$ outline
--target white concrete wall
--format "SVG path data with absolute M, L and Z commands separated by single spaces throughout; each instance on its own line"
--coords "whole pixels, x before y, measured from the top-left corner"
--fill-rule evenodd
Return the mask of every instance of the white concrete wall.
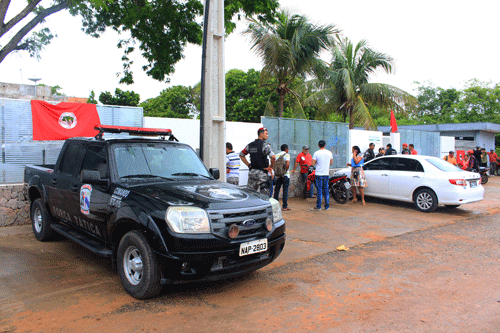
M 449 151 L 456 151 L 455 146 L 455 137 L 445 136 L 441 136 L 440 139 L 440 156 L 441 158 L 449 154 Z
M 370 143 L 374 143 L 375 147 L 374 151 L 376 155 L 379 148 L 383 146 L 383 132 L 377 131 L 372 131 L 360 130 L 351 129 L 349 132 L 349 148 L 348 159 L 347 163 L 349 163 L 352 156 L 353 155 L 350 153 L 352 146 L 357 145 L 363 154 L 368 148 Z
M 188 144 L 195 150 L 199 149 L 200 133 L 200 121 L 196 119 L 162 118 L 158 117 L 144 117 L 143 126 L 147 128 L 153 128 L 170 129 L 175 137 L 181 142 Z M 226 122 L 226 141 L 232 143 L 235 152 L 240 152 L 249 143 L 257 138 L 257 130 L 263 126 L 262 123 L 230 122 Z M 240 165 L 240 185 L 246 185 L 248 177 L 248 168 L 242 162 Z M 221 173 L 226 170 L 220 170 Z M 209 168 L 214 166 L 206 166 Z

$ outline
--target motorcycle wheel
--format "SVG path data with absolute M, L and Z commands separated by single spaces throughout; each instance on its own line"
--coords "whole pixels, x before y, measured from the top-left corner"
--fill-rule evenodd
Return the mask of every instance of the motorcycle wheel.
M 489 178 L 487 174 L 486 173 L 482 173 L 481 176 L 481 182 L 482 184 L 486 184 L 488 182 Z
M 349 193 L 347 189 L 346 189 L 344 185 L 335 185 L 330 188 L 330 191 L 331 195 L 336 202 L 340 204 L 346 204 L 349 199 Z

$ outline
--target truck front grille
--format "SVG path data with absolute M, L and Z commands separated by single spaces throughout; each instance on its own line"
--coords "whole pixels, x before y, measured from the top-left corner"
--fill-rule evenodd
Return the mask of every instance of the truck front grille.
M 270 206 L 263 206 L 243 209 L 211 211 L 208 212 L 211 220 L 212 232 L 215 235 L 229 240 L 228 232 L 231 225 L 237 225 L 239 229 L 239 234 L 236 238 L 236 240 L 258 236 L 263 236 L 268 232 L 265 225 L 267 217 L 272 218 L 272 207 Z M 245 226 L 244 221 L 248 221 Z M 251 220 L 255 221 L 253 225 Z

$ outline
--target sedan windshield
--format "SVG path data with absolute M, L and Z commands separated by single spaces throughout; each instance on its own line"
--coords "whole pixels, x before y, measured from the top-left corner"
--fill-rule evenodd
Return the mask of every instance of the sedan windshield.
M 450 172 L 463 171 L 463 170 L 456 166 L 444 160 L 443 160 L 436 158 L 430 158 L 425 160 L 440 170 L 446 172 Z
M 116 144 L 112 149 L 118 175 L 121 180 L 128 181 L 143 179 L 163 179 L 172 180 L 175 178 L 212 178 L 199 158 L 191 148 L 183 145 L 155 143 L 126 143 L 124 144 Z

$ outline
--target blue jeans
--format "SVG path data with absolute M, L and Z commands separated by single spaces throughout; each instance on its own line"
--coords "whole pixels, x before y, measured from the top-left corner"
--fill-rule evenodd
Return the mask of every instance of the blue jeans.
M 325 198 L 325 209 L 329 209 L 329 192 L 328 185 L 329 177 L 328 175 L 324 176 L 319 176 L 315 175 L 315 181 L 317 189 L 317 199 L 316 208 L 321 208 L 322 198 L 323 194 Z
M 280 190 L 282 185 L 283 185 L 283 197 L 282 195 L 283 204 L 282 206 L 285 210 L 288 206 L 287 202 L 288 196 L 288 192 L 290 180 L 289 177 L 283 176 L 285 177 L 279 177 L 275 178 L 276 183 L 276 187 L 274 191 L 274 199 L 278 200 Z

